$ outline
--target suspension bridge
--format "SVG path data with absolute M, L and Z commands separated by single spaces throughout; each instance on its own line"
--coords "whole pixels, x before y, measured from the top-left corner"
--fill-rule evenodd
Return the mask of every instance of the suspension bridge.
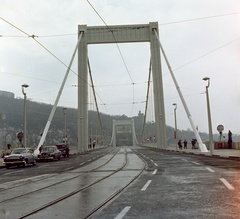
M 158 22 L 150 22 L 149 24 L 129 25 L 101 26 L 96 26 L 78 25 L 78 40 L 68 67 L 54 104 L 45 127 L 36 151 L 43 145 L 60 98 L 74 59 L 77 53 L 78 53 L 78 129 L 78 150 L 87 152 L 89 143 L 89 124 L 88 120 L 89 100 L 89 94 L 92 93 L 94 102 L 98 117 L 99 123 L 101 128 L 101 132 L 104 132 L 102 125 L 93 78 L 92 76 L 90 62 L 88 56 L 88 46 L 96 44 L 108 44 L 112 43 L 117 45 L 121 43 L 144 43 L 148 42 L 150 45 L 150 59 L 147 92 L 143 124 L 141 136 L 144 138 L 144 132 L 147 121 L 147 116 L 151 97 L 153 98 L 152 103 L 154 110 L 151 120 L 155 125 L 153 138 L 157 148 L 163 148 L 167 146 L 166 127 L 164 100 L 164 95 L 161 64 L 161 54 L 166 62 L 166 63 L 182 103 L 191 126 L 199 145 L 200 150 L 203 152 L 207 152 L 207 148 L 202 142 L 192 118 L 191 114 L 188 108 L 176 79 L 159 38 Z M 117 134 L 123 132 L 131 133 L 132 145 L 137 145 L 138 141 L 136 137 L 134 122 L 134 120 L 117 120 L 113 121 L 113 125 L 111 141 L 108 145 L 117 146 Z

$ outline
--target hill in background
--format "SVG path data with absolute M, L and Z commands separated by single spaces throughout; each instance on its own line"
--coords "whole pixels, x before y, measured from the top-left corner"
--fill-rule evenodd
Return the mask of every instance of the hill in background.
M 19 99 L 12 97 L 0 96 L 0 111 L 1 115 L 0 130 L 0 148 L 6 148 L 7 143 L 11 143 L 13 146 L 17 146 L 19 142 L 16 136 L 20 131 L 23 131 L 23 123 L 24 103 L 23 99 Z M 45 126 L 53 106 L 49 104 L 39 103 L 27 100 L 27 138 L 28 146 L 37 146 L 39 142 L 41 134 Z M 93 111 L 89 111 L 89 135 L 98 137 L 102 136 L 104 143 L 109 144 L 112 136 L 112 121 L 120 119 L 129 119 L 126 115 L 119 116 L 108 115 L 100 113 L 102 128 L 101 130 L 97 112 Z M 45 145 L 54 145 L 59 142 L 62 142 L 64 134 L 64 120 L 63 107 L 58 107 L 55 114 L 45 141 Z M 68 141 L 70 145 L 77 145 L 77 110 L 72 108 L 67 108 L 66 111 L 67 129 Z M 140 111 L 137 116 L 133 117 L 135 124 L 136 133 L 138 141 L 143 140 L 141 135 L 143 126 L 143 115 Z M 189 129 L 187 130 L 178 130 L 178 135 L 182 140 L 186 139 L 189 143 L 193 137 L 194 138 L 194 133 Z M 145 139 L 149 138 L 154 136 L 154 124 L 151 122 L 147 122 L 145 129 Z M 174 128 L 167 126 L 167 135 L 168 143 L 170 144 L 175 142 L 173 136 Z M 204 133 L 199 133 L 203 141 L 208 140 L 208 134 Z M 217 139 L 218 135 L 213 137 Z

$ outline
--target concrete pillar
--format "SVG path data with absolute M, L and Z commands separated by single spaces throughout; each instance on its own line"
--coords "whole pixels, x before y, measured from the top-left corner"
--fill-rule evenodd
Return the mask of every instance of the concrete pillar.
M 88 100 L 88 75 L 87 62 L 88 58 L 86 33 L 87 31 L 87 26 L 85 25 L 80 25 L 78 28 L 78 32 L 82 31 L 83 32 L 83 36 L 81 41 L 79 45 L 78 54 L 78 150 L 83 151 L 87 151 L 88 147 L 88 104 L 87 106 Z
M 155 28 L 158 32 L 158 28 L 157 23 L 150 23 L 150 35 L 151 57 L 152 68 L 153 82 L 154 104 L 155 119 L 156 123 L 156 137 L 157 147 L 162 148 L 167 146 L 166 130 L 165 119 L 164 96 L 163 91 L 163 84 L 162 77 L 161 62 L 159 44 L 158 39 L 155 34 L 153 30 Z

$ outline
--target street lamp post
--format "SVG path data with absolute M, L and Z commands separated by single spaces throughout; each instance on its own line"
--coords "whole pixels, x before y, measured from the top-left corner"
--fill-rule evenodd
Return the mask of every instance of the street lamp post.
M 26 123 L 26 101 L 27 95 L 26 97 L 26 92 L 24 92 L 24 88 L 28 88 L 30 86 L 26 84 L 23 84 L 22 87 L 22 92 L 24 96 L 24 146 L 26 149 L 27 145 L 27 138 Z
M 174 109 L 174 118 L 175 124 L 174 137 L 176 145 L 176 151 L 178 149 L 177 142 L 177 120 L 176 116 L 177 104 L 175 103 L 173 103 Z
M 63 108 L 64 120 L 64 136 L 63 140 L 64 138 L 64 143 L 67 144 L 67 138 L 66 134 L 67 136 L 66 131 L 66 108 Z
M 213 152 L 213 141 L 212 126 L 211 118 L 210 105 L 209 96 L 208 89 L 210 85 L 210 78 L 208 77 L 204 77 L 203 80 L 208 82 L 207 86 L 206 87 L 206 91 L 207 107 L 208 118 L 209 134 L 209 143 L 210 153 L 212 156 Z

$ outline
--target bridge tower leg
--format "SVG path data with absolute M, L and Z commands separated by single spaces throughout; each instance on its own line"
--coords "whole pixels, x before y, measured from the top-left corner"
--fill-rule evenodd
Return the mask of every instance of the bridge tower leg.
M 83 36 L 81 41 L 79 45 L 78 54 L 78 150 L 83 151 L 87 151 L 88 149 L 88 96 L 88 72 L 87 65 L 88 57 L 86 37 L 87 27 L 86 25 L 79 25 L 78 29 L 78 33 L 83 32 Z
M 158 30 L 158 28 L 157 23 L 150 23 L 150 36 L 151 56 L 152 70 L 153 82 L 154 104 L 155 119 L 156 127 L 156 137 L 157 147 L 162 148 L 167 146 L 166 132 L 165 113 L 164 103 L 163 84 L 162 78 L 161 63 L 160 52 L 158 39 L 155 34 L 154 30 Z

